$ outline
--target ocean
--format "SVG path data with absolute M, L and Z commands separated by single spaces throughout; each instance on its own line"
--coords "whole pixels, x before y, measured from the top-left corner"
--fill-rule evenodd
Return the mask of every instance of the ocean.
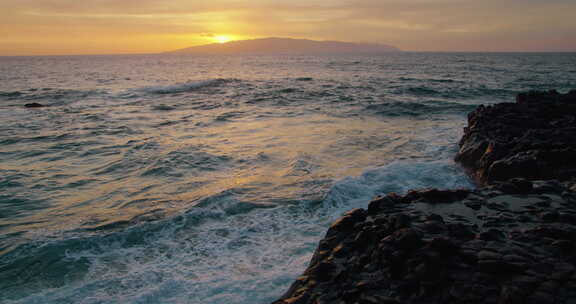
M 452 161 L 468 113 L 481 104 L 513 102 L 516 94 L 523 91 L 556 89 L 563 93 L 576 88 L 576 53 L 406 53 L 371 56 L 255 56 L 199 57 L 183 55 L 50 56 L 44 57 L 0 57 L 0 303 L 153 303 L 264 304 L 277 299 L 304 270 L 316 246 L 333 220 L 349 209 L 365 207 L 374 195 L 426 188 L 474 188 L 463 169 Z M 46 107 L 25 108 L 26 103 L 39 103 Z

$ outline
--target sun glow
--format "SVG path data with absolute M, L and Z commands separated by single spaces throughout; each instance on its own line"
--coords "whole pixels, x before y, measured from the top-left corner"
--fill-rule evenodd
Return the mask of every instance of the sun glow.
M 218 43 L 225 43 L 230 41 L 233 39 L 229 36 L 223 35 L 218 35 L 211 38 Z

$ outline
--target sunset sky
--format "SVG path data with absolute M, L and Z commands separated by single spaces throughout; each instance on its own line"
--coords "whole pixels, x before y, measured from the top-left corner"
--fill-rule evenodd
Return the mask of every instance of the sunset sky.
M 360 42 L 374 42 L 388 44 L 410 51 L 576 51 L 576 0 L 330 0 L 251 0 L 6 0 L 0 0 L 0 55 L 81 54 L 153 53 L 233 39 L 245 39 L 269 37 L 283 37 Z

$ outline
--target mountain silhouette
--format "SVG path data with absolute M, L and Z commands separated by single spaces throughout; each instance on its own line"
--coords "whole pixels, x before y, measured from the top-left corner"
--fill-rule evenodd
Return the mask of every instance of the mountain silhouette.
M 268 54 L 287 55 L 310 54 L 373 54 L 389 52 L 397 52 L 402 51 L 395 47 L 381 44 L 357 43 L 334 41 L 319 41 L 303 39 L 281 38 L 263 38 L 259 39 L 231 41 L 226 43 L 217 43 L 186 48 L 168 52 L 166 53 L 179 54 L 218 55 L 253 54 Z

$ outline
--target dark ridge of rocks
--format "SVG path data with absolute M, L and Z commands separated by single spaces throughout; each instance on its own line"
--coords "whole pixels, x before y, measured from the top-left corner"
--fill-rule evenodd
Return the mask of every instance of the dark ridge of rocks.
M 321 241 L 306 271 L 275 304 L 317 304 L 436 303 L 440 304 L 461 303 L 473 304 L 488 303 L 576 303 L 576 193 L 569 189 L 575 185 L 553 181 L 529 181 L 522 178 L 512 182 L 498 183 L 480 190 L 457 190 L 445 191 L 435 190 L 413 191 L 404 196 L 392 194 L 374 199 L 367 209 L 353 209 L 333 224 Z
M 485 184 L 517 177 L 527 178 L 531 180 L 544 179 L 568 180 L 576 176 L 576 89 L 566 94 L 561 94 L 555 91 L 543 92 L 531 92 L 519 94 L 516 99 L 516 103 L 504 103 L 488 106 L 481 106 L 468 115 L 468 125 L 464 130 L 464 134 L 459 144 L 461 148 L 454 159 L 468 169 L 480 184 Z

